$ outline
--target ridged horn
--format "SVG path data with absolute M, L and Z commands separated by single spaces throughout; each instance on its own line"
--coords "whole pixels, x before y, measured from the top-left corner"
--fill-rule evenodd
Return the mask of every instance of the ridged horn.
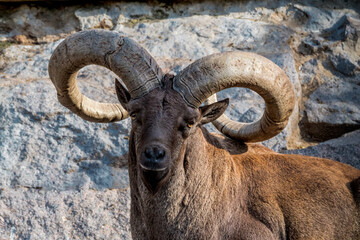
M 251 123 L 244 123 L 232 121 L 224 114 L 213 123 L 216 128 L 228 137 L 246 142 L 256 142 L 266 140 L 276 135 L 284 129 L 292 112 L 294 104 L 294 94 L 291 83 L 285 73 L 274 63 L 268 59 L 257 54 L 246 52 L 224 52 L 226 53 L 215 54 L 199 59 L 190 65 L 174 78 L 173 84 L 173 88 L 180 93 L 189 106 L 196 108 L 200 106 L 207 98 L 211 97 L 207 102 L 212 103 L 216 101 L 216 92 L 233 87 L 241 87 L 248 88 L 256 92 L 265 100 L 266 108 L 262 117 L 258 121 Z
M 51 80 L 56 87 L 58 99 L 60 103 L 84 119 L 90 121 L 104 123 L 118 121 L 128 117 L 128 113 L 120 104 L 104 103 L 98 102 L 84 96 L 80 91 L 76 83 L 76 78 L 78 71 L 86 65 L 95 64 L 105 67 L 112 71 L 121 78 L 129 91 L 132 98 L 139 98 L 155 88 L 160 87 L 163 74 L 156 62 L 147 51 L 131 39 L 124 37 L 117 33 L 103 30 L 90 30 L 73 34 L 60 43 L 51 56 L 49 64 L 49 73 Z

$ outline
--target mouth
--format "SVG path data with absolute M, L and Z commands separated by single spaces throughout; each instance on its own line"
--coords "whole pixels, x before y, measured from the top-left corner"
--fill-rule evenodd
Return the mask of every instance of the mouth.
M 166 181 L 169 175 L 169 172 L 168 167 L 156 168 L 150 168 L 140 164 L 140 175 L 144 184 L 149 191 L 153 194 L 157 193 L 160 188 Z
M 147 167 L 140 163 L 140 167 L 144 170 L 148 171 L 159 172 L 165 171 L 167 168 L 168 167 L 159 168 L 151 167 Z

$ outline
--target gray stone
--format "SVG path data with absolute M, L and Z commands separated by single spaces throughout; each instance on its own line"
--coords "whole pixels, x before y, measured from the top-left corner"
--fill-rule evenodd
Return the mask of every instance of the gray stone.
M 330 6 L 322 6 L 324 7 L 320 8 L 317 6 L 294 4 L 294 8 L 295 8 L 301 11 L 307 16 L 307 20 L 303 26 L 303 29 L 307 31 L 316 32 L 329 28 L 342 18 L 344 13 L 340 11 L 337 11 L 333 9 L 329 9 Z M 344 12 L 348 12 L 349 15 L 355 16 L 358 14 L 354 11 L 346 11 Z
M 41 42 L 47 42 L 55 40 L 65 36 L 65 35 L 80 29 L 78 28 L 79 24 L 72 11 L 65 11 L 61 8 L 54 8 L 50 11 L 43 7 L 37 7 L 29 5 L 22 5 L 17 8 L 10 8 L 7 6 L 0 6 L 0 41 L 8 40 L 18 35 L 22 35 L 30 41 Z
M 18 239 L 57 239 L 61 240 L 76 239 L 90 239 L 94 240 L 103 239 L 107 239 L 122 240 L 131 239 L 129 219 L 129 211 L 130 203 L 128 187 L 114 190 L 107 189 L 102 191 L 92 190 L 68 190 L 64 191 L 35 189 L 28 187 L 10 188 L 0 190 L 0 238 L 13 240 Z
M 348 75 L 346 76 L 351 76 L 355 75 L 355 73 L 359 71 L 359 66 L 357 62 L 352 60 L 346 53 L 342 53 L 344 54 L 332 55 L 330 58 L 330 60 L 336 70 L 343 74 Z
M 317 35 L 310 35 L 310 36 L 304 39 L 298 47 L 298 49 L 296 50 L 300 51 L 298 52 L 304 55 L 312 55 L 316 53 L 321 52 L 324 50 L 324 46 L 322 45 L 322 41 L 324 40 L 320 39 Z
M 115 26 L 114 25 L 113 21 L 116 21 L 120 14 L 120 12 L 119 8 L 115 7 L 108 10 L 102 7 L 101 8 L 97 8 L 89 10 L 89 9 L 84 8 L 76 10 L 74 14 L 79 19 L 80 25 L 81 30 L 92 29 L 96 28 L 111 29 Z
M 48 80 L 40 80 L 25 84 L 19 84 L 15 86 L 1 88 L 0 120 L 1 124 L 0 131 L 0 154 L 1 178 L 0 187 L 11 187 L 22 186 L 37 187 L 49 189 L 76 189 L 82 187 L 88 187 L 100 189 L 118 184 L 112 174 L 116 174 L 117 170 L 110 165 L 127 165 L 124 156 L 127 152 L 128 143 L 124 138 L 128 135 L 129 121 L 122 121 L 121 123 L 99 124 L 87 122 L 66 110 L 57 102 L 54 88 Z M 92 181 L 100 176 L 104 177 L 105 172 L 107 183 Z M 81 162 L 85 160 L 98 160 L 95 165 Z M 92 171 L 92 169 L 98 169 L 103 172 Z M 84 171 L 87 167 L 90 171 Z
M 355 16 L 346 12 L 344 15 L 327 28 L 314 32 L 303 38 L 297 48 L 297 50 L 306 60 L 299 69 L 299 76 L 302 87 L 303 101 L 304 108 L 301 113 L 302 118 L 300 124 L 300 135 L 307 141 L 322 141 L 338 137 L 347 132 L 360 128 L 358 88 L 360 82 L 359 65 L 358 60 L 360 56 L 359 28 L 360 24 L 359 15 Z
M 346 134 L 338 138 L 323 142 L 317 145 L 302 149 L 293 150 L 289 150 L 283 151 L 283 153 L 292 154 L 298 154 L 317 157 L 326 158 L 334 160 L 348 164 L 359 169 L 360 169 L 360 130 L 359 130 Z
M 311 84 L 314 80 L 315 79 L 313 79 L 316 74 L 318 65 L 318 60 L 315 58 L 310 60 L 309 61 L 304 63 L 301 67 L 300 71 L 301 83 L 302 86 L 307 86 Z
M 338 137 L 347 132 L 360 128 L 360 108 L 359 104 L 360 100 L 360 86 L 342 81 L 335 83 L 323 84 L 312 93 L 305 104 L 305 117 L 303 120 L 303 129 L 306 134 L 310 134 L 313 140 L 322 141 Z
M 13 85 L 1 86 L 0 91 L 0 180 L 0 239 L 131 239 L 129 228 L 129 187 L 126 156 L 128 146 L 127 141 L 129 122 L 106 124 L 91 123 L 84 121 L 64 108 L 57 102 L 54 88 L 49 79 L 25 81 Z M 97 91 L 98 86 L 107 86 L 100 82 L 93 86 L 81 87 L 88 96 L 97 95 L 104 96 L 105 90 Z M 83 79 L 91 75 L 91 70 L 79 75 Z
M 332 41 L 344 41 L 348 40 L 355 41 L 359 38 L 360 28 L 360 20 L 346 15 L 341 18 L 334 25 L 329 28 L 324 30 L 322 34 L 322 36 Z

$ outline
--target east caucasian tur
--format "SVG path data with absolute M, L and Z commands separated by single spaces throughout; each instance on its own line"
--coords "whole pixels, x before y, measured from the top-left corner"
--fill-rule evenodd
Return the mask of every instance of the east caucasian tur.
M 249 239 L 264 240 L 269 239 L 360 240 L 360 171 L 348 165 L 325 159 L 295 155 L 278 154 L 259 144 L 251 143 L 266 140 L 276 135 L 286 126 L 294 104 L 294 96 L 291 84 L 283 71 L 271 61 L 254 53 L 242 52 L 228 52 L 207 56 L 194 62 L 177 75 L 164 74 L 155 61 L 145 49 L 130 39 L 113 32 L 97 30 L 78 32 L 64 40 L 54 51 L 49 64 L 49 74 L 56 89 L 59 102 L 85 120 L 104 123 L 119 121 L 131 116 L 132 125 L 130 137 L 128 162 L 131 192 L 131 230 L 133 239 Z M 108 68 L 121 78 L 126 88 L 116 80 L 115 87 L 120 104 L 102 103 L 89 99 L 80 92 L 75 81 L 78 70 L 90 63 Z M 213 94 L 229 87 L 246 87 L 256 92 L 265 100 L 266 108 L 261 119 L 250 124 L 231 121 L 223 114 L 229 103 L 228 99 L 217 102 Z M 211 134 L 202 126 L 210 121 L 226 136 Z M 200 105 L 209 98 L 206 106 Z

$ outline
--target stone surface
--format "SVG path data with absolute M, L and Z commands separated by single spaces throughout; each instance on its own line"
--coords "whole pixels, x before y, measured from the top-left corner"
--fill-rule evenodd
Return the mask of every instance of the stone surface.
M 357 168 L 360 169 L 360 129 L 346 134 L 338 138 L 323 142 L 317 145 L 302 149 L 290 150 L 283 151 L 283 153 L 292 154 L 299 154 L 303 155 L 319 157 L 331 159 L 348 164 Z
M 347 163 L 359 168 L 359 131 L 308 148 L 316 142 L 338 137 L 347 132 L 360 128 L 360 75 L 359 4 L 351 1 L 335 1 L 331 4 L 311 0 L 300 3 L 283 1 L 252 1 L 230 2 L 205 1 L 188 3 L 112 2 L 97 4 L 59 4 L 55 3 L 8 5 L 0 5 L 0 112 L 0 239 L 131 239 L 129 231 L 129 185 L 126 167 L 126 158 L 130 125 L 129 120 L 108 124 L 100 124 L 87 122 L 73 114 L 57 102 L 55 90 L 48 77 L 47 68 L 49 59 L 56 46 L 69 34 L 81 30 L 100 28 L 119 32 L 137 41 L 153 55 L 165 72 L 178 73 L 190 63 L 209 54 L 238 50 L 255 52 L 270 59 L 281 67 L 289 77 L 293 85 L 297 101 L 293 114 L 286 129 L 277 136 L 262 143 L 276 151 L 326 157 Z M 96 66 L 87 66 L 78 73 L 79 85 L 84 94 L 98 101 L 117 102 L 114 86 L 115 75 L 104 68 Z M 259 119 L 263 113 L 264 102 L 257 94 L 249 90 L 232 88 L 218 93 L 219 99 L 230 97 L 230 106 L 226 113 L 234 120 L 249 122 Z M 290 148 L 305 148 L 298 150 L 287 150 Z M 208 128 L 215 131 L 209 123 Z
M 341 136 L 345 132 L 349 132 L 360 128 L 360 111 L 359 107 L 360 99 L 360 86 L 342 81 L 335 83 L 326 83 L 322 85 L 314 91 L 306 102 L 305 105 L 306 120 L 302 122 L 304 128 L 307 129 L 306 133 L 311 135 L 313 139 L 322 141 Z
M 61 240 L 78 239 L 87 239 L 91 240 L 108 239 L 131 239 L 131 235 L 129 229 L 129 210 L 130 205 L 129 196 L 129 188 L 118 189 L 98 191 L 94 190 L 68 190 L 64 191 L 50 190 L 43 190 L 21 187 L 22 188 L 0 190 L 0 239 L 7 239 L 11 240 L 20 239 L 57 239 Z
M 74 32 L 79 29 L 79 23 L 72 11 L 64 11 L 64 7 L 51 7 L 48 9 L 41 7 L 37 7 L 33 5 L 22 5 L 18 7 L 14 7 L 6 5 L 0 5 L 0 40 L 10 39 L 19 35 L 24 36 L 21 38 L 26 38 L 28 42 L 50 42 L 56 39 L 63 37 L 67 34 Z
M 343 74 L 348 76 L 352 76 L 356 74 L 358 72 L 359 68 L 358 63 L 353 60 L 346 54 L 338 54 L 333 56 L 332 57 L 331 55 L 330 60 L 335 69 L 339 72 Z
M 120 124 L 116 123 L 106 124 L 99 124 L 87 122 L 72 114 L 57 102 L 54 89 L 49 80 L 39 80 L 12 86 L 5 86 L 0 89 L 0 93 L 2 100 L 0 104 L 0 120 L 2 124 L 0 128 L 0 157 L 1 161 L 0 176 L 0 187 L 9 187 L 24 186 L 51 189 L 77 189 L 83 187 L 100 189 L 115 188 L 122 180 L 115 177 L 121 169 L 110 166 L 126 166 L 126 150 L 128 145 L 126 138 L 130 127 L 128 121 L 124 121 Z M 94 94 L 99 92 L 94 90 Z
M 304 38 L 298 46 L 297 50 L 303 58 L 299 71 L 300 80 L 303 92 L 303 101 L 304 107 L 301 112 L 302 118 L 300 121 L 301 134 L 303 138 L 312 141 L 322 141 L 338 137 L 347 132 L 360 128 L 359 101 L 359 92 L 360 76 L 358 59 L 360 59 L 360 20 L 347 13 L 340 18 L 327 28 L 322 29 L 318 32 L 313 32 Z

